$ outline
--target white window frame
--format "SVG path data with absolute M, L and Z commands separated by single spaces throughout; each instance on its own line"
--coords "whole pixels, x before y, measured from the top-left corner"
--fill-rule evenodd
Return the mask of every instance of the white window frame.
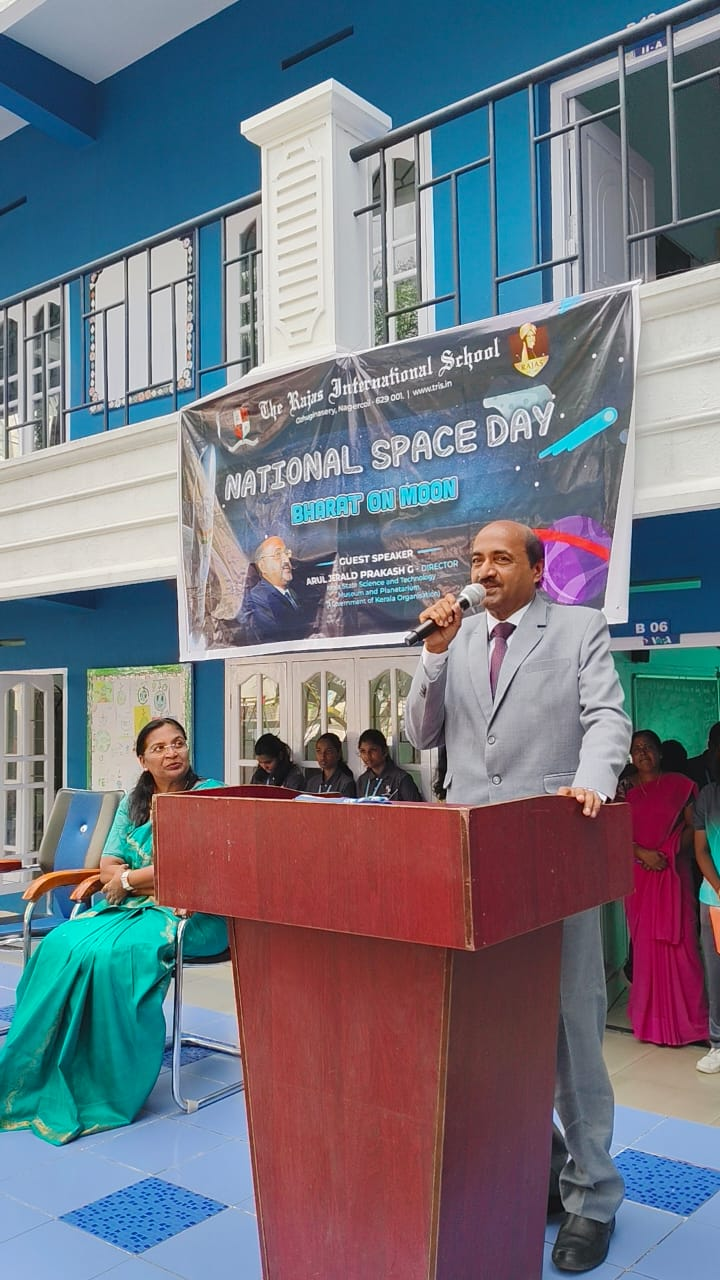
M 575 207 L 574 185 L 573 134 L 569 133 L 553 139 L 551 145 L 552 231 L 552 257 L 560 257 L 577 250 L 573 211 Z M 582 69 L 563 79 L 559 79 L 550 86 L 550 129 L 554 131 L 570 123 L 574 117 L 573 101 L 582 94 L 618 78 L 618 58 L 615 54 L 602 63 Z M 720 15 L 714 15 L 674 33 L 674 50 L 677 55 L 711 39 L 720 37 Z M 577 290 L 577 264 L 567 264 L 553 268 L 553 296 L 559 298 L 570 295 Z M 626 62 L 626 76 L 656 63 L 665 61 L 667 50 L 663 47 Z M 562 198 L 556 199 L 558 188 Z
M 415 173 L 415 200 L 420 199 L 421 271 L 418 279 L 416 247 L 416 264 L 414 272 L 394 271 L 395 251 L 405 245 L 415 243 L 415 235 L 394 238 L 395 185 L 394 176 L 394 161 L 400 159 L 414 164 L 415 151 L 413 138 L 384 151 L 386 190 L 390 197 L 386 214 L 386 255 L 388 266 L 388 294 L 389 310 L 393 310 L 395 285 L 414 276 L 417 280 L 419 298 L 433 297 L 435 289 L 434 250 L 433 187 L 418 192 L 417 187 L 428 180 L 432 173 L 430 133 L 424 133 L 419 138 L 419 174 Z M 377 213 L 370 216 L 371 308 L 370 331 L 375 342 L 375 227 L 381 216 Z M 436 331 L 435 307 L 423 306 L 417 310 L 418 337 Z M 388 342 L 397 342 L 397 317 L 391 317 L 388 322 Z M 379 170 L 377 164 L 372 164 L 370 174 L 371 199 L 375 177 Z
M 38 852 L 32 846 L 32 794 L 40 788 L 38 784 L 32 785 L 31 779 L 22 777 L 24 765 L 27 771 L 32 763 L 41 757 L 45 762 L 45 777 L 43 787 L 45 794 L 45 820 L 47 821 L 55 794 L 54 711 L 54 688 L 59 683 L 62 689 L 63 725 L 62 786 L 67 776 L 67 668 L 42 669 L 0 672 L 0 829 L 3 835 L 4 856 L 20 856 L 27 862 L 33 862 Z M 6 780 L 6 730 L 5 709 L 7 692 L 19 684 L 37 688 L 40 682 L 47 683 L 46 696 L 46 711 L 45 745 L 50 748 L 39 757 L 27 752 L 18 752 L 18 778 L 10 784 Z M 5 845 L 6 794 L 10 790 L 18 792 L 16 846 Z

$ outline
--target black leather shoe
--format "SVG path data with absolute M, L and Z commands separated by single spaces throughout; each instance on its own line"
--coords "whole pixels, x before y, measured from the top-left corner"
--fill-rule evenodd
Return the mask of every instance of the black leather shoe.
M 586 1217 L 568 1213 L 559 1231 L 552 1253 L 552 1261 L 559 1270 L 571 1272 L 584 1272 L 594 1269 L 604 1261 L 607 1255 L 611 1236 L 615 1226 L 615 1218 L 606 1224 Z
M 548 1189 L 547 1210 L 547 1217 L 549 1218 L 565 1212 L 560 1194 L 559 1185 L 559 1178 L 555 1170 L 551 1169 Z

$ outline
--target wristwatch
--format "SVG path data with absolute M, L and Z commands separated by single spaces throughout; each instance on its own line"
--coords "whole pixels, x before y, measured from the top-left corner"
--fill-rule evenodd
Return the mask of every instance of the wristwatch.
M 129 880 L 130 869 L 126 868 L 121 872 L 120 880 L 122 887 L 126 893 L 132 893 L 132 887 Z

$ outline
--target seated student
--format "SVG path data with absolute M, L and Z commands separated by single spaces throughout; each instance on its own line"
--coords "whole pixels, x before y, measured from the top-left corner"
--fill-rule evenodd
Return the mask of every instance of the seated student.
M 356 786 L 354 776 L 342 756 L 342 744 L 340 739 L 335 733 L 329 732 L 318 737 L 315 748 L 316 758 L 321 772 L 309 779 L 306 792 L 313 794 L 331 793 L 352 797 L 356 797 Z
M 411 775 L 397 765 L 390 756 L 386 739 L 381 731 L 374 729 L 366 729 L 360 736 L 358 744 L 358 752 L 366 768 L 357 781 L 357 793 L 360 798 L 380 796 L 393 800 L 408 801 L 422 801 L 423 799 Z
M 265 733 L 255 742 L 254 751 L 258 766 L 251 778 L 251 783 L 279 786 L 300 791 L 305 791 L 306 781 L 303 771 L 291 761 L 290 747 L 274 734 Z
M 30 1129 L 52 1145 L 61 1145 L 83 1135 L 131 1123 L 144 1104 L 160 1073 L 166 1035 L 163 1002 L 172 974 L 178 917 L 172 908 L 161 906 L 154 899 L 151 803 L 153 794 L 205 789 L 224 785 L 211 779 L 200 779 L 191 767 L 184 728 L 172 717 L 152 720 L 137 735 L 136 754 L 144 771 L 132 792 L 120 802 L 99 866 L 106 901 L 56 928 L 39 943 L 18 984 L 16 1012 L 0 1060 L 0 1130 Z M 225 920 L 197 913 L 191 917 L 185 935 L 185 953 L 195 957 L 217 955 L 228 946 Z M 202 867 L 202 850 L 198 850 L 198 868 Z

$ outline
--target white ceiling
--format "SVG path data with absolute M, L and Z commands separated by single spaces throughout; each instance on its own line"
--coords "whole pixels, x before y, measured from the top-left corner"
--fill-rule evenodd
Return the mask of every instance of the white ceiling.
M 233 4 L 237 0 L 0 0 L 0 32 L 96 84 Z M 0 107 L 0 139 L 22 127 L 26 122 Z

